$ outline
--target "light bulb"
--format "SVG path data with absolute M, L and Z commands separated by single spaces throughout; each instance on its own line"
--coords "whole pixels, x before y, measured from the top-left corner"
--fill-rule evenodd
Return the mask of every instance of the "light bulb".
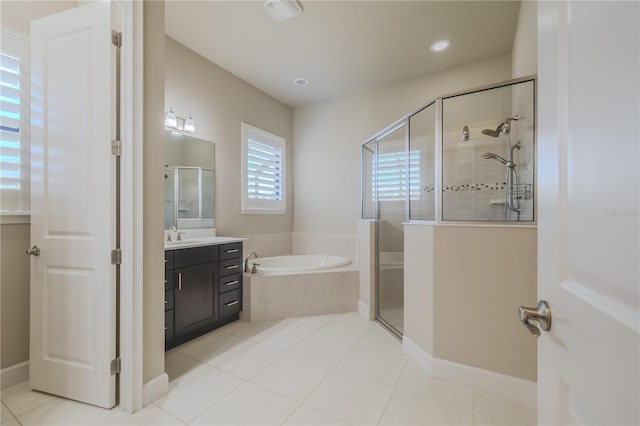
M 195 131 L 195 124 L 190 113 L 189 112 L 188 116 L 185 121 L 184 126 L 184 130 L 185 132 L 194 133 Z
M 177 127 L 177 119 L 175 113 L 173 112 L 171 106 L 165 117 L 164 125 L 167 127 L 173 127 L 173 128 Z

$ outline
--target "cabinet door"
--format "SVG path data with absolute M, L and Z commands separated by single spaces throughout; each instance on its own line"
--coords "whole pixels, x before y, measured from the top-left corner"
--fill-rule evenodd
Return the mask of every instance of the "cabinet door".
M 209 263 L 196 266 L 175 269 L 175 287 L 174 292 L 175 314 L 175 337 L 183 336 L 207 326 L 214 322 L 218 319 L 218 297 L 216 285 L 216 263 Z

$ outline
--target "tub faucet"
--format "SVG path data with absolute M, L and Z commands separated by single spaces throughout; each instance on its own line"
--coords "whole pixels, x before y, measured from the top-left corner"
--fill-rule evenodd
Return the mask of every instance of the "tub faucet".
M 254 262 L 252 265 L 251 273 L 254 274 L 258 273 L 257 272 L 257 266 L 260 266 L 260 264 Z
M 254 251 L 253 251 L 245 258 L 244 267 L 244 272 L 249 272 L 248 263 L 248 262 L 251 258 L 253 256 L 256 258 L 258 258 L 258 254 Z

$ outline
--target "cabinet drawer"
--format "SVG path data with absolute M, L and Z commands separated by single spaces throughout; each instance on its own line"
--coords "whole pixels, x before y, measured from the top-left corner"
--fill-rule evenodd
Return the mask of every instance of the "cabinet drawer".
M 165 291 L 165 299 L 164 303 L 165 307 L 165 311 L 174 309 L 174 290 L 167 290 L 169 291 Z
M 242 242 L 234 243 L 219 245 L 219 260 L 223 260 L 242 257 Z
M 174 337 L 174 310 L 168 310 L 170 311 L 165 311 L 165 342 L 168 341 L 172 340 Z
M 165 261 L 164 259 L 165 266 L 165 270 L 169 269 L 173 269 L 174 265 L 174 251 L 172 250 L 168 250 L 170 251 L 165 251 Z
M 219 275 L 221 277 L 242 272 L 242 261 L 241 257 L 236 259 L 225 260 L 220 262 Z
M 219 293 L 225 293 L 232 290 L 239 289 L 242 283 L 242 273 L 231 275 L 221 277 L 219 281 Z
M 169 290 L 174 288 L 174 285 L 175 275 L 173 270 L 167 270 L 169 271 L 165 271 L 165 290 Z
M 179 268 L 215 262 L 218 260 L 218 246 L 207 246 L 205 247 L 189 248 L 185 249 L 175 250 L 175 257 L 174 262 L 175 268 Z
M 220 318 L 224 318 L 228 316 L 236 313 L 240 311 L 242 307 L 242 301 L 240 288 L 220 295 Z

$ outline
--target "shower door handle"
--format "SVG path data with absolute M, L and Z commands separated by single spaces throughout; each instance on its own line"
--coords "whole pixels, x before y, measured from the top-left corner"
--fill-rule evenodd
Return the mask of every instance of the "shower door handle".
M 541 333 L 540 328 L 544 331 L 549 331 L 551 327 L 551 310 L 549 304 L 545 300 L 541 300 L 535 308 L 520 306 L 519 309 L 519 317 L 521 322 L 529 331 L 533 336 L 539 337 Z M 529 321 L 537 321 L 538 326 L 534 325 Z

